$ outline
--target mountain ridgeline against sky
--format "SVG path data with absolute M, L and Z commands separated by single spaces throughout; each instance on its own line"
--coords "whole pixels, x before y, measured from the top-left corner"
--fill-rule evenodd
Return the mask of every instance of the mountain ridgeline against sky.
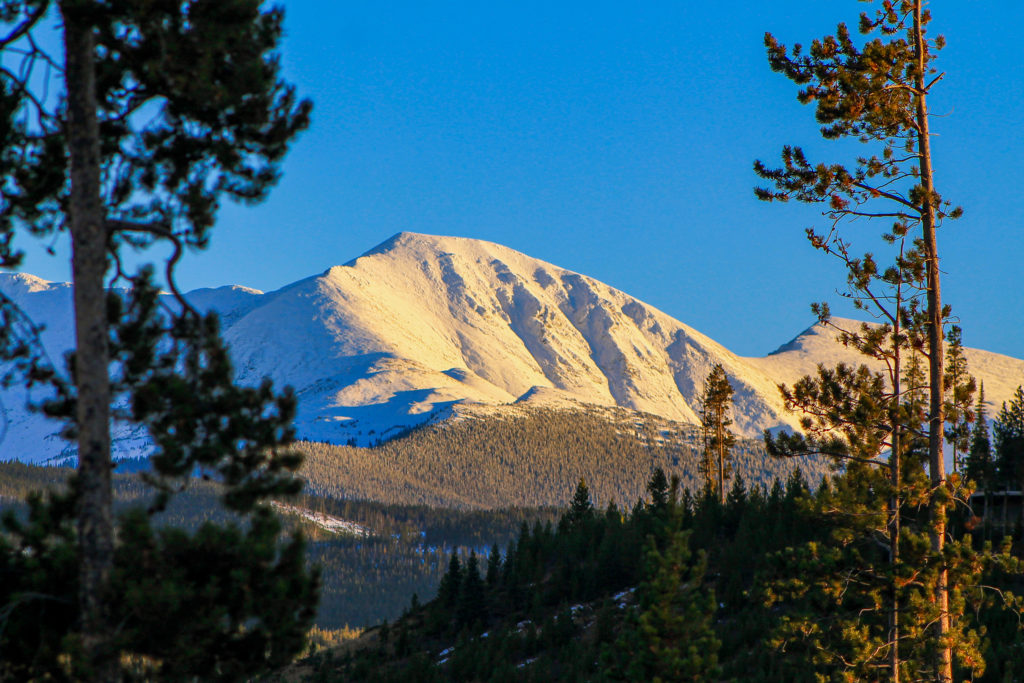
M 240 286 L 196 290 L 187 295 L 197 308 L 219 312 L 240 381 L 254 384 L 267 375 L 279 386 L 292 385 L 300 398 L 296 429 L 303 440 L 368 445 L 416 425 L 444 418 L 459 404 L 498 405 L 516 403 L 550 406 L 565 402 L 623 407 L 686 423 L 697 422 L 698 396 L 712 366 L 722 364 L 735 390 L 735 427 L 742 435 L 757 436 L 765 428 L 795 427 L 798 417 L 785 412 L 776 386 L 813 371 L 816 363 L 860 362 L 860 357 L 834 341 L 834 333 L 815 325 L 765 358 L 742 358 L 688 326 L 608 285 L 493 243 L 469 239 L 400 233 L 353 261 L 267 294 Z M 70 287 L 22 274 L 1 273 L 0 287 L 45 329 L 42 340 L 55 360 L 71 347 Z M 74 454 L 54 432 L 59 427 L 24 409 L 26 390 L 16 387 L 4 392 L 0 458 L 41 462 Z M 998 406 L 1024 378 L 1024 361 L 968 348 L 969 369 L 984 383 L 991 405 Z M 148 446 L 142 433 L 115 429 L 115 452 L 121 456 L 142 455 Z

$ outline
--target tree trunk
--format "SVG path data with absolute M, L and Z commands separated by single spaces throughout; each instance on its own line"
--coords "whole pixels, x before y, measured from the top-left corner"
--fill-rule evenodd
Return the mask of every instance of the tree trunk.
M 716 421 L 717 444 L 718 456 L 718 470 L 720 502 L 724 506 L 726 498 L 726 493 L 724 489 L 725 476 L 724 471 L 724 458 L 725 454 L 724 437 L 724 407 L 718 406 L 715 413 Z
M 900 544 L 902 472 L 902 428 L 898 413 L 901 400 L 901 374 L 900 321 L 897 316 L 893 328 L 893 404 L 891 408 L 891 442 L 890 471 L 892 491 L 889 501 L 889 519 L 888 530 L 890 549 L 890 570 L 892 571 L 890 617 L 890 650 L 889 654 L 892 683 L 900 683 L 900 623 L 899 619 L 900 601 L 899 588 L 897 584 L 897 573 L 900 560 Z
M 931 160 L 929 124 L 925 90 L 926 86 L 924 34 L 921 19 L 923 0 L 916 0 L 914 10 L 914 30 L 917 58 L 916 88 L 918 92 L 916 100 L 917 143 L 920 160 L 921 186 L 924 193 L 921 215 L 922 221 L 922 235 L 927 263 L 927 294 L 930 404 L 929 415 L 929 471 L 932 494 L 929 509 L 931 525 L 931 549 L 936 556 L 942 556 L 946 531 L 945 476 L 942 443 L 942 430 L 944 423 L 944 411 L 942 310 L 939 265 L 936 235 L 933 172 Z M 938 680 L 944 683 L 952 683 L 952 650 L 950 637 L 948 570 L 942 564 L 936 577 L 935 594 L 939 614 L 935 635 L 940 644 L 938 648 Z
M 91 26 L 76 14 L 77 4 L 69 1 L 61 4 L 64 22 L 68 118 L 67 129 L 71 182 L 69 207 L 76 336 L 75 382 L 78 394 L 77 413 L 80 500 L 78 514 L 80 579 L 79 594 L 83 644 L 95 681 L 117 680 L 117 656 L 111 649 L 111 629 L 108 619 L 105 597 L 113 559 L 113 534 L 111 492 L 109 355 L 104 280 L 106 269 L 106 229 L 100 182 L 100 160 L 94 66 L 95 43 Z

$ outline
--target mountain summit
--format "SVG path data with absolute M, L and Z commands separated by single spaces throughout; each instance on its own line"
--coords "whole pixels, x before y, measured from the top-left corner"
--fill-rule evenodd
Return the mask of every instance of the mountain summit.
M 813 370 L 815 363 L 857 359 L 817 325 L 766 358 L 743 358 L 670 316 L 603 283 L 490 242 L 402 232 L 346 264 L 269 293 L 237 287 L 198 290 L 187 295 L 202 309 L 219 311 L 240 381 L 252 384 L 269 375 L 278 386 L 293 385 L 300 401 L 296 425 L 300 439 L 368 444 L 412 426 L 448 415 L 455 404 L 493 405 L 568 402 L 628 408 L 683 422 L 696 422 L 700 389 L 714 364 L 722 363 L 735 389 L 735 426 L 741 433 L 755 437 L 764 429 L 796 425 L 798 419 L 784 410 L 776 386 Z M 30 316 L 39 311 L 49 329 L 64 330 L 70 319 L 70 307 L 62 315 L 59 303 L 67 300 L 66 286 L 26 279 L 23 275 L 0 274 L 0 289 L 17 291 L 18 299 Z M 40 447 L 39 417 L 22 413 L 16 389 L 2 395 L 10 430 L 0 446 L 0 457 L 39 461 L 60 454 L 48 446 Z M 993 401 L 1004 399 L 988 369 L 1006 377 L 1024 377 L 1024 361 L 973 350 L 968 357 Z M 45 340 L 55 358 L 70 344 L 70 337 L 52 333 Z M 145 450 L 137 439 L 125 439 L 132 453 Z
M 696 398 L 704 378 L 715 363 L 722 363 L 736 381 L 740 407 L 737 423 L 747 433 L 784 423 L 773 379 L 754 369 L 716 342 L 650 306 L 597 281 L 495 244 L 471 239 L 400 233 L 353 261 L 269 295 L 270 301 L 241 318 L 226 334 L 243 381 L 255 381 L 264 374 L 299 391 L 301 432 L 312 439 L 336 441 L 342 432 L 361 438 L 379 425 L 409 425 L 423 420 L 440 408 L 459 402 L 495 404 L 558 396 L 586 403 L 630 408 L 685 422 L 696 422 Z

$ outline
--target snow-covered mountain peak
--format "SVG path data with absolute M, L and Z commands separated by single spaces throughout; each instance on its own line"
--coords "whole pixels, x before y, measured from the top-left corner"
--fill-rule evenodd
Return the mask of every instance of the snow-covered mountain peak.
M 797 417 L 784 411 L 777 387 L 814 371 L 816 363 L 861 362 L 861 358 L 835 341 L 835 331 L 816 324 L 765 358 L 743 358 L 664 312 L 598 281 L 494 243 L 471 239 L 402 232 L 344 265 L 334 267 L 270 293 L 236 287 L 197 290 L 187 295 L 195 307 L 219 312 L 240 381 L 254 384 L 267 375 L 279 386 L 293 385 L 300 401 L 296 425 L 300 439 L 368 444 L 413 426 L 451 415 L 457 405 L 483 410 L 508 404 L 623 407 L 683 422 L 696 422 L 703 383 L 714 364 L 722 363 L 735 389 L 735 427 L 745 435 L 797 424 Z M 36 283 L 23 277 L 23 306 L 49 328 L 44 341 L 56 359 L 70 344 L 70 289 L 61 285 L 63 296 L 54 297 L 52 283 Z M 974 371 L 984 380 L 989 400 L 997 406 L 1024 377 L 1024 361 L 979 351 L 967 352 Z M 14 411 L 18 399 L 6 393 L 2 398 L 11 428 L 0 446 L 0 456 L 39 460 L 52 455 L 40 443 L 36 417 Z M 853 330 L 860 323 L 835 320 Z
M 70 286 L 66 283 L 54 283 L 27 273 L 0 271 L 0 292 L 17 301 L 26 295 L 54 290 L 66 289 Z

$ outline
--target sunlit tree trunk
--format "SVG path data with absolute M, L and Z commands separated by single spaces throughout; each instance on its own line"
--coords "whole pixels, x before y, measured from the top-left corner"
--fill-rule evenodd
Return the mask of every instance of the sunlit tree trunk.
M 920 157 L 921 187 L 924 195 L 921 203 L 922 235 L 927 263 L 928 348 L 930 397 L 929 418 L 929 472 L 932 491 L 930 506 L 932 552 L 941 557 L 945 540 L 947 506 L 945 500 L 946 477 L 942 445 L 944 418 L 944 366 L 941 287 L 935 222 L 934 189 L 926 92 L 926 62 L 923 29 L 921 19 L 923 0 L 916 0 L 914 7 L 914 33 L 916 41 L 917 67 L 915 82 L 917 90 L 916 109 L 918 152 Z M 952 681 L 952 648 L 948 644 L 950 630 L 948 572 L 943 565 L 937 574 L 935 590 L 937 605 L 940 612 L 936 627 L 936 637 L 939 643 L 938 679 L 944 683 Z

